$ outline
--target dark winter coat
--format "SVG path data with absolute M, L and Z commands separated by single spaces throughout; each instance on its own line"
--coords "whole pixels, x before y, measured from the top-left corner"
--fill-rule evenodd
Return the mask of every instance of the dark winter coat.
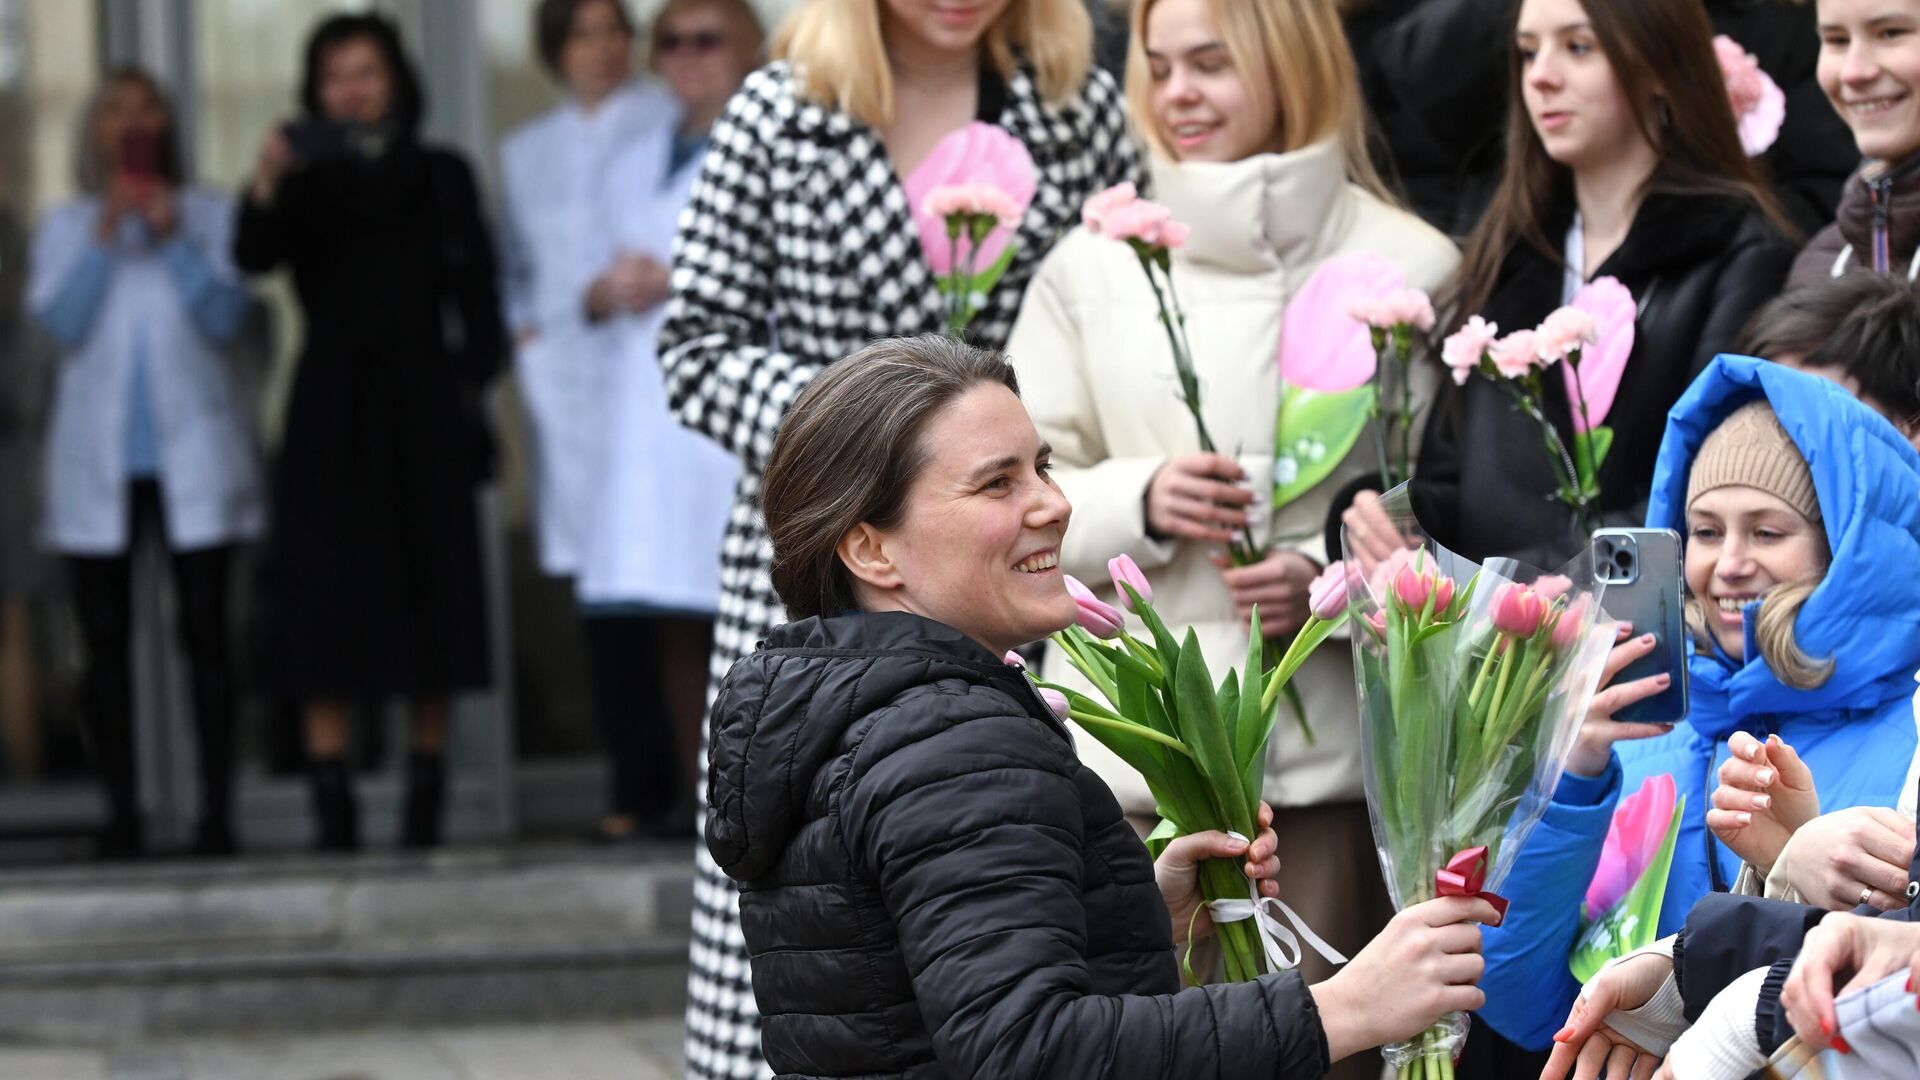
M 1794 249 L 1753 205 L 1730 196 L 1654 194 L 1644 200 L 1624 242 L 1591 277 L 1613 276 L 1631 291 L 1638 305 L 1634 345 L 1606 424 L 1615 431 L 1611 450 L 1600 470 L 1602 516 L 1634 525 L 1643 516 L 1668 410 L 1715 354 L 1729 349 L 1752 310 L 1778 292 Z M 1474 560 L 1507 555 L 1543 568 L 1557 567 L 1586 546 L 1574 528 L 1571 513 L 1555 496 L 1558 471 L 1544 452 L 1539 428 L 1491 381 L 1474 376 L 1463 387 L 1449 383 L 1430 414 L 1413 481 L 1415 513 L 1436 541 Z M 1562 304 L 1563 270 L 1560 261 L 1522 243 L 1508 255 L 1483 315 L 1506 333 L 1533 327 Z M 1546 410 L 1571 446 L 1572 428 L 1565 385 L 1557 369 L 1546 373 Z M 1548 238 L 1563 237 L 1573 215 L 1570 198 L 1545 225 Z
M 457 155 L 403 141 L 377 158 L 340 157 L 287 174 L 269 205 L 243 200 L 234 241 L 236 263 L 251 274 L 289 266 L 303 310 L 305 333 L 274 476 L 270 608 L 275 683 L 295 698 L 433 694 L 487 683 L 488 647 L 474 488 L 490 469 L 491 444 L 477 405 L 479 389 L 499 368 L 505 354 L 492 251 L 469 168 Z
M 1788 283 L 1790 288 L 1815 283 L 1848 272 L 1861 270 L 1893 273 L 1913 282 L 1920 265 L 1920 169 L 1920 157 L 1912 158 L 1888 170 L 1870 162 L 1846 181 L 1835 221 L 1812 238 L 1793 264 Z M 1886 265 L 1875 267 L 1876 232 L 1886 235 Z
M 1703 898 L 1689 913 L 1685 927 L 1677 937 L 1674 954 L 1675 972 L 1689 1021 L 1697 1018 L 1716 994 L 1740 976 L 1760 966 L 1770 966 L 1756 1006 L 1756 1036 L 1761 1050 L 1770 1054 L 1794 1033 L 1780 1002 L 1781 990 L 1807 934 L 1829 911 L 1819 907 L 1753 897 L 1716 893 Z M 1853 914 L 1909 922 L 1920 921 L 1920 851 L 1910 864 L 1907 906 L 1884 912 L 1863 904 Z
M 853 614 L 784 625 L 729 673 L 714 707 L 706 838 L 712 857 L 737 883 L 767 1061 L 783 1076 L 879 1078 L 1318 1077 L 1326 1070 L 1328 1050 L 1311 997 L 1293 972 L 1233 985 L 1181 990 L 1169 922 L 1148 855 L 1106 786 L 1077 760 L 1069 735 L 1016 670 L 948 626 L 905 613 Z

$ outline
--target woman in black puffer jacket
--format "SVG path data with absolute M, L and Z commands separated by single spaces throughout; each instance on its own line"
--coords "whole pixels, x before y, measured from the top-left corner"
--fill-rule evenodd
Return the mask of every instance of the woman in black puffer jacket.
M 1496 918 L 1485 901 L 1448 897 L 1407 910 L 1337 976 L 1309 989 L 1291 971 L 1240 984 L 1180 990 L 1175 937 L 1211 933 L 1193 867 L 1205 857 L 1241 858 L 1272 895 L 1271 832 L 1248 847 L 1217 833 L 1181 838 L 1152 863 L 1105 785 L 1077 761 L 1068 732 L 1001 653 L 1071 623 L 1075 611 L 1054 563 L 1072 509 L 1047 475 L 1047 457 L 1003 357 L 941 337 L 881 341 L 827 369 L 796 401 L 773 447 L 762 498 L 775 552 L 774 584 L 795 618 L 731 671 L 714 706 L 707 840 L 716 862 L 738 882 L 767 1061 L 784 1076 L 937 1077 L 1321 1076 L 1331 1059 L 1417 1033 L 1446 1011 L 1478 1006 L 1478 922 Z

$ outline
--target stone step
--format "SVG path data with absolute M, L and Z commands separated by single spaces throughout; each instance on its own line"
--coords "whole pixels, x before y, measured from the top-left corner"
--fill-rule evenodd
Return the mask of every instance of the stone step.
M 0 1039 L 85 1042 L 208 1032 L 304 1031 L 319 1028 L 611 1018 L 670 1014 L 682 1007 L 692 884 L 690 844 L 630 848 L 502 847 L 340 857 L 309 856 L 71 868 L 8 874 L 0 883 Z

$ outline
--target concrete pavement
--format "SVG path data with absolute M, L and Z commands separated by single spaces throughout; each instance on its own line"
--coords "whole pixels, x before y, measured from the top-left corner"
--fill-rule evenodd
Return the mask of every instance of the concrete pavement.
M 677 1017 L 637 1021 L 330 1032 L 308 1035 L 201 1036 L 152 1040 L 111 1050 L 0 1046 L 0 1076 L 10 1080 L 677 1080 L 682 1074 L 682 1022 Z

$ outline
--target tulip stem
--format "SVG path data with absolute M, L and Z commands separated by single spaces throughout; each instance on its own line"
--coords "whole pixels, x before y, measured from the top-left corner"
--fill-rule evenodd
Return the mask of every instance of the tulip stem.
M 1079 723 L 1119 731 L 1165 745 L 1191 758 L 1193 752 L 1181 741 L 1145 725 L 1119 719 L 1113 719 L 1078 709 L 1070 709 L 1069 717 Z

